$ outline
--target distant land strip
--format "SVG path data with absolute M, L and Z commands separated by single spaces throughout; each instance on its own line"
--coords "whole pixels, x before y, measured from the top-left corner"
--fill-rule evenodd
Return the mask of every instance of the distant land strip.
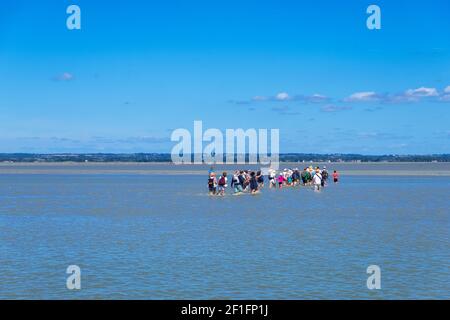
M 27 153 L 0 153 L 0 162 L 28 163 L 41 162 L 55 163 L 56 162 L 96 162 L 100 163 L 123 162 L 147 163 L 152 162 L 167 163 L 171 162 L 171 155 L 166 153 L 55 153 L 49 154 Z M 284 153 L 279 155 L 280 162 L 376 162 L 450 162 L 450 154 L 411 155 L 397 155 L 393 154 L 379 155 L 345 154 L 324 154 L 302 153 Z M 245 155 L 247 160 L 249 155 Z M 194 155 L 191 155 L 192 160 Z

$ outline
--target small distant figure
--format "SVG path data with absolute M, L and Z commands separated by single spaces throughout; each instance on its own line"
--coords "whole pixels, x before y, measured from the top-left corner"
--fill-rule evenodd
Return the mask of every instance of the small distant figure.
M 252 171 L 250 174 L 250 190 L 252 194 L 257 193 L 258 191 L 258 184 L 255 172 Z
M 245 178 L 243 186 L 244 191 L 249 191 L 250 179 L 250 174 L 248 170 L 244 170 L 243 174 L 244 180 Z
M 286 180 L 286 179 L 282 173 L 280 173 L 277 179 L 278 181 L 278 185 L 280 190 L 281 189 L 283 185 Z
M 259 171 L 257 171 L 256 175 L 256 179 L 258 184 L 258 188 L 260 189 L 264 187 L 264 177 L 260 169 Z
M 271 188 L 276 187 L 276 172 L 275 170 L 271 168 L 268 173 L 269 173 L 268 177 L 269 181 L 269 187 Z
M 243 183 L 245 179 L 242 177 L 243 171 L 236 170 L 233 176 L 231 183 L 231 187 L 234 188 L 234 193 L 237 194 L 242 193 L 243 191 Z
M 307 168 L 304 168 L 304 169 L 301 174 L 301 177 L 303 185 L 306 186 L 306 184 L 307 184 L 309 180 L 308 175 L 309 177 L 309 171 L 308 173 Z
M 339 178 L 339 174 L 335 169 L 333 173 L 333 175 L 332 173 L 334 183 L 338 183 Z
M 209 195 L 215 195 L 217 191 L 217 181 L 216 176 L 214 172 L 210 172 L 208 180 Z
M 322 177 L 322 181 L 321 186 L 324 187 L 325 187 L 326 184 L 328 179 L 328 172 L 325 165 L 324 167 L 323 165 L 323 170 L 321 171 Z
M 227 173 L 225 172 L 223 172 L 221 177 L 219 178 L 218 183 L 218 195 L 224 195 L 225 193 L 225 189 L 227 186 Z
M 295 168 L 292 174 L 293 185 L 295 186 L 299 184 L 300 182 L 300 173 L 298 168 Z
M 293 184 L 293 179 L 291 174 L 289 173 L 291 172 L 285 172 L 286 185 L 288 186 L 292 186 Z

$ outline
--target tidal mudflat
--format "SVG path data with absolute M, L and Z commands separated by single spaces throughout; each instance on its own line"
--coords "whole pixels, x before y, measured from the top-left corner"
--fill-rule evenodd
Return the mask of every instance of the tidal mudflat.
M 256 196 L 236 196 L 212 197 L 207 195 L 207 166 L 176 166 L 165 164 L 0 164 L 0 298 L 61 299 L 83 298 L 94 299 L 118 298 L 155 299 L 207 299 L 222 298 L 245 299 L 383 299 L 450 298 L 450 236 L 450 165 L 445 163 L 326 164 L 329 169 L 341 171 L 341 183 L 330 185 L 319 193 L 305 187 L 276 190 L 265 189 Z M 77 264 L 82 270 L 81 290 L 67 290 L 66 285 L 66 267 Z M 367 267 L 374 264 L 381 267 L 382 290 L 367 290 Z M 281 168 L 305 166 L 300 164 L 281 164 Z

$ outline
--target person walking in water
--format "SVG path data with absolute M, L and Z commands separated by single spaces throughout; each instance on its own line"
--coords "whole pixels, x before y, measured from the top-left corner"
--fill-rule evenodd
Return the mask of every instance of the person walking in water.
M 323 165 L 323 170 L 321 171 L 322 177 L 322 181 L 321 186 L 324 187 L 325 187 L 325 185 L 328 179 L 328 172 L 325 165 L 324 167 Z
M 216 194 L 217 186 L 217 181 L 216 176 L 214 172 L 212 172 L 209 174 L 208 183 L 209 193 L 210 195 L 214 195 Z
M 242 187 L 243 178 L 241 178 L 239 170 L 236 170 L 234 174 L 232 179 L 231 186 L 234 190 L 235 194 L 242 193 L 243 191 L 243 185 Z
M 286 180 L 283 174 L 281 173 L 280 173 L 277 179 L 278 181 L 279 189 L 281 189 L 283 185 L 283 184 Z
M 269 181 L 269 186 L 270 188 L 275 187 L 276 187 L 276 172 L 273 168 L 269 169 L 269 173 L 268 177 Z
M 256 179 L 258 184 L 258 188 L 260 189 L 264 187 L 264 177 L 260 169 L 259 171 L 257 171 L 256 175 Z
M 339 178 L 339 174 L 335 169 L 333 173 L 333 175 L 332 173 L 334 183 L 338 183 Z
M 317 168 L 315 173 L 313 177 L 313 179 L 314 187 L 315 191 L 320 191 L 320 188 L 322 184 L 322 175 L 320 171 L 321 170 Z
M 252 194 L 257 193 L 258 191 L 258 184 L 255 172 L 252 171 L 250 174 L 250 190 Z
M 218 184 L 218 195 L 224 195 L 225 193 L 225 189 L 227 186 L 227 173 L 225 172 L 224 171 L 222 175 L 219 179 Z

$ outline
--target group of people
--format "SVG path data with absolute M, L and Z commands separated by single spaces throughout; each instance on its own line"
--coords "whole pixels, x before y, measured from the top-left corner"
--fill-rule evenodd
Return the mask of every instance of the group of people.
M 318 167 L 314 168 L 311 166 L 303 169 L 303 172 L 297 168 L 293 169 L 285 169 L 278 173 L 273 169 L 269 169 L 268 174 L 269 188 L 280 188 L 300 185 L 307 186 L 313 186 L 316 191 L 318 191 L 326 186 L 329 176 L 326 166 L 321 169 Z M 232 175 L 230 184 L 234 191 L 234 194 L 239 194 L 245 192 L 249 192 L 253 194 L 258 193 L 264 186 L 264 176 L 261 171 L 237 170 Z M 209 172 L 208 183 L 209 195 L 224 195 L 225 191 L 228 186 L 228 177 L 227 172 L 223 172 L 218 178 L 212 167 Z M 339 174 L 335 169 L 332 174 L 333 182 L 338 184 Z
M 245 192 L 256 193 L 264 186 L 264 177 L 261 171 L 236 170 L 231 178 L 231 186 L 234 190 L 234 193 L 237 194 Z M 225 188 L 228 187 L 228 179 L 227 172 L 223 172 L 219 179 L 211 168 L 209 175 L 208 181 L 209 195 L 225 195 Z
M 285 186 L 295 186 L 301 184 L 304 186 L 314 186 L 315 190 L 319 190 L 325 186 L 329 178 L 329 174 L 325 165 L 321 170 L 318 166 L 314 169 L 311 165 L 310 167 L 305 167 L 302 171 L 297 168 L 293 169 L 285 169 L 277 175 L 276 171 L 272 169 L 269 170 L 269 175 L 270 187 L 275 187 L 278 185 L 279 189 Z M 332 175 L 334 183 L 338 183 L 339 175 L 335 169 Z

